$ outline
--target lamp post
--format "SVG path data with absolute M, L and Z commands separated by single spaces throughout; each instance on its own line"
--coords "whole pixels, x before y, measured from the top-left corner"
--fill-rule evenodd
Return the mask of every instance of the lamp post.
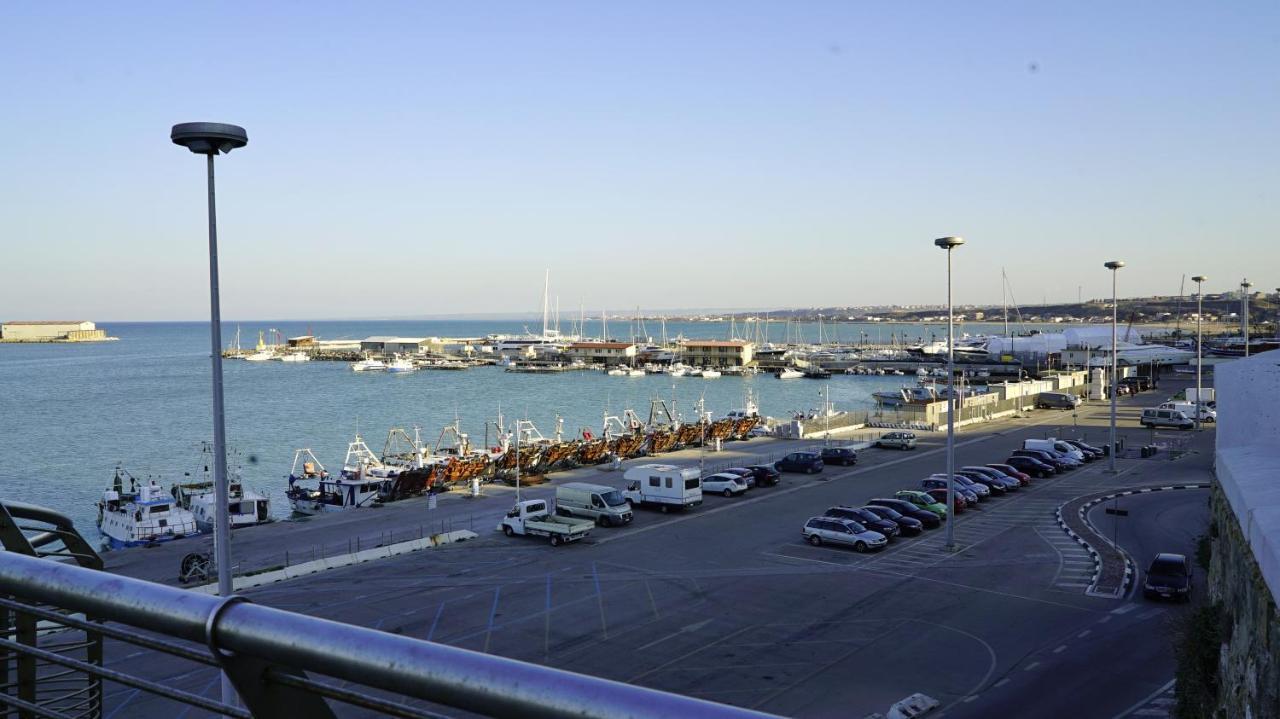
M 1196 382 L 1195 421 L 1197 430 L 1201 430 L 1201 418 L 1202 410 L 1200 405 L 1203 401 L 1202 388 L 1202 321 L 1203 307 L 1202 302 L 1203 298 L 1202 283 L 1207 280 L 1206 276 L 1198 275 L 1191 278 L 1197 285 L 1197 331 L 1196 354 Z
M 946 546 L 947 550 L 954 550 L 954 518 L 953 513 L 955 505 L 954 466 L 954 451 L 955 401 L 954 330 L 954 317 L 952 299 L 952 250 L 965 243 L 962 237 L 944 237 L 933 240 L 936 246 L 947 251 L 947 287 L 948 333 L 947 353 L 948 361 L 948 420 L 946 454 L 947 484 L 947 503 Z
M 222 351 L 216 221 L 214 156 L 247 145 L 247 132 L 242 128 L 231 124 L 197 122 L 173 125 L 170 140 L 194 153 L 206 155 L 207 177 L 208 229 L 211 317 L 211 348 L 214 442 L 214 479 L 215 497 L 214 550 L 219 595 L 225 597 L 233 592 L 229 540 L 228 497 L 223 378 L 221 355 Z M 225 671 L 222 675 L 222 701 L 226 704 L 235 704 L 236 694 Z
M 1117 348 L 1118 299 L 1117 294 L 1117 270 L 1125 266 L 1125 262 L 1119 260 L 1107 261 L 1104 266 L 1113 272 L 1113 304 L 1110 386 L 1110 432 L 1109 465 L 1108 471 L 1112 474 L 1116 473 L 1116 430 L 1118 377 Z
M 1241 301 L 1242 331 L 1244 342 L 1244 356 L 1249 357 L 1249 289 L 1253 286 L 1247 279 L 1243 279 L 1240 285 L 1241 291 Z

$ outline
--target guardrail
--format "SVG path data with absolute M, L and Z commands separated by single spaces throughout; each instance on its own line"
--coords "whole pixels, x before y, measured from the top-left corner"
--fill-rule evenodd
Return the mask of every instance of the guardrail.
M 232 717 L 335 716 L 330 700 L 398 717 L 439 717 L 443 706 L 496 717 L 634 717 L 638 719 L 683 716 L 733 719 L 771 715 L 578 674 L 253 604 L 240 596 L 213 597 L 70 564 L 67 553 L 24 552 L 8 542 L 32 545 L 32 536 L 47 541 L 47 529 L 20 526 L 9 517 L 38 510 L 44 521 L 54 520 L 68 546 L 84 540 L 66 535 L 70 522 L 46 509 L 0 504 L 0 535 L 8 541 L 0 556 L 0 716 L 91 719 L 103 717 L 103 682 L 121 685 L 185 705 Z M 225 672 L 245 706 L 233 706 L 103 664 L 103 637 Z

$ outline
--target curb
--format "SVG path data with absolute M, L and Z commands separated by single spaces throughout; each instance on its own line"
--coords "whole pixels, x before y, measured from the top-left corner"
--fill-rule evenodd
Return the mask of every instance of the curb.
M 1088 520 L 1088 514 L 1091 509 L 1101 503 L 1122 497 L 1138 494 L 1145 494 L 1160 491 L 1188 489 L 1207 489 L 1212 487 L 1207 483 L 1194 483 L 1190 484 L 1145 487 L 1114 492 L 1091 500 L 1080 507 L 1077 512 L 1081 521 L 1115 549 L 1125 559 L 1125 571 L 1120 589 L 1114 593 L 1104 592 L 1097 590 L 1097 583 L 1102 571 L 1100 555 L 1091 545 L 1068 526 L 1062 516 L 1062 510 L 1072 499 L 1055 509 L 1055 518 L 1061 529 L 1070 537 L 1088 551 L 1094 562 L 1094 572 L 1085 595 L 1117 598 L 1129 592 L 1136 577 L 1136 568 L 1130 556 L 1119 547 L 1114 544 Z

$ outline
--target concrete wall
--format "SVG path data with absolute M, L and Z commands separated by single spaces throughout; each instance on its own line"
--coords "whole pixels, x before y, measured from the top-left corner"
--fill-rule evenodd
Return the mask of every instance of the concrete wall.
M 1280 621 L 1277 617 L 1277 599 L 1280 595 L 1280 469 L 1280 352 L 1271 352 L 1217 366 L 1215 381 L 1219 415 L 1214 466 L 1218 481 L 1214 494 L 1214 550 L 1208 585 L 1212 598 L 1222 602 L 1229 622 L 1229 636 L 1220 656 L 1219 679 L 1223 716 L 1280 717 Z
M 22 323 L 10 323 L 0 324 L 0 336 L 4 339 L 26 340 L 43 339 L 56 339 L 66 337 L 69 332 L 95 330 L 94 322 L 85 322 L 47 323 L 26 324 Z

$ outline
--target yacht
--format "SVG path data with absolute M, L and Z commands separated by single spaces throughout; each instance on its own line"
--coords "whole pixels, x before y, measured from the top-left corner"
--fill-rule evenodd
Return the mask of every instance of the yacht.
M 293 352 L 282 355 L 278 357 L 279 361 L 286 362 L 303 362 L 310 361 L 310 357 L 308 354 L 301 352 Z
M 606 370 L 606 374 L 609 376 L 628 376 L 629 372 L 625 369 L 621 367 L 615 367 Z
M 111 487 L 105 491 L 98 505 L 98 527 L 107 545 L 114 549 L 153 545 L 197 534 L 198 530 L 193 514 L 175 503 L 153 479 L 143 485 L 121 467 L 117 466 Z M 128 491 L 123 487 L 127 478 L 129 486 Z
M 260 350 L 244 357 L 245 360 L 253 362 L 268 361 L 275 358 L 275 353 L 269 350 Z
M 386 371 L 392 373 L 406 373 L 415 371 L 417 368 L 410 359 L 402 357 L 396 357 L 391 362 L 386 364 Z
M 898 406 L 909 404 L 924 404 L 939 401 L 939 393 L 937 388 L 932 385 L 902 387 L 896 390 L 880 391 L 873 392 L 873 396 L 879 405 Z
M 800 370 L 793 367 L 785 367 L 775 375 L 779 379 L 790 379 L 801 378 L 805 376 L 803 371 Z
M 715 369 L 707 368 L 709 369 L 704 369 L 701 373 L 701 377 L 708 379 L 719 378 L 723 375 L 721 372 Z
M 356 372 L 371 371 L 384 371 L 388 368 L 385 363 L 377 359 L 368 358 L 351 364 L 351 369 Z
M 688 368 L 682 365 L 673 366 L 668 370 L 668 374 L 673 377 L 685 377 L 688 373 Z
M 646 373 L 643 369 L 633 368 L 626 372 L 627 376 L 632 377 L 642 377 L 646 375 Z

